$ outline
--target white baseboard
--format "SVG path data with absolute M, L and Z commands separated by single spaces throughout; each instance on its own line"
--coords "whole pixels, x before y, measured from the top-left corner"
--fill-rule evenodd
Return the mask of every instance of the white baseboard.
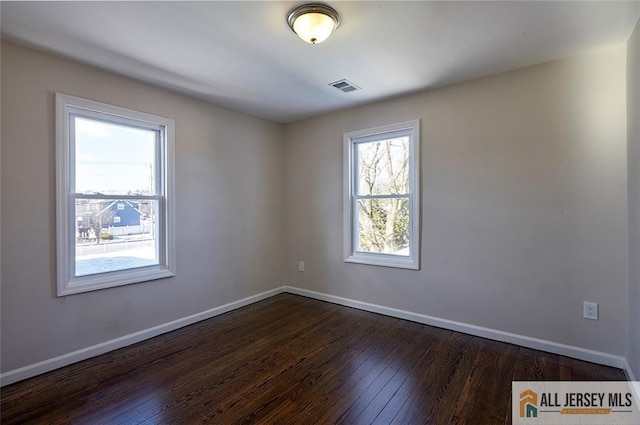
M 624 371 L 626 372 L 628 380 L 631 381 L 637 381 L 636 377 L 634 375 L 630 364 L 629 364 L 627 359 L 625 359 L 624 362 Z M 639 395 L 639 400 L 640 398 L 640 393 Z
M 85 348 L 0 374 L 0 386 L 4 386 L 81 361 L 114 350 L 134 344 L 139 342 L 195 323 L 268 298 L 284 292 L 284 287 L 279 287 L 268 291 L 185 317 L 140 331 Z
M 525 336 L 469 324 L 435 317 L 364 302 L 332 295 L 289 286 L 285 286 L 284 290 L 286 292 L 354 308 L 384 315 L 403 319 L 460 332 L 493 340 L 510 343 L 525 347 L 548 352 L 630 371 L 624 357 L 611 354 Z
M 84 360 L 181 328 L 285 292 L 385 315 L 495 340 L 575 358 L 600 364 L 624 369 L 630 380 L 635 380 L 629 364 L 624 357 L 544 340 L 482 327 L 388 307 L 289 286 L 283 286 L 268 291 L 163 324 L 108 341 L 0 374 L 0 386 L 4 386 Z
M 624 361 L 624 369 L 627 376 L 627 379 L 632 382 L 631 386 L 634 393 L 635 397 L 636 400 L 640 400 L 640 382 L 637 381 L 636 378 L 633 373 L 631 366 L 626 358 Z

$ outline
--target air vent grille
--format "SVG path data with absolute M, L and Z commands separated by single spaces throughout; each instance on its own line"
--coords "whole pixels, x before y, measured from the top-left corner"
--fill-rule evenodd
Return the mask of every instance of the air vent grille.
M 357 86 L 349 81 L 345 79 L 344 79 L 328 84 L 331 86 L 343 92 L 347 93 L 355 91 L 360 89 L 361 88 Z

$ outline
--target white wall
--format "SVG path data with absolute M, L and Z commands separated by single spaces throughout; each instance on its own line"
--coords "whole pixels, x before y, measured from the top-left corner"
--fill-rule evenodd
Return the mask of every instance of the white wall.
M 283 233 L 281 214 L 283 203 L 283 133 L 281 125 L 214 106 L 112 74 L 8 43 L 3 42 L 1 67 L 2 139 L 1 155 L 2 211 L 1 366 L 4 372 L 158 325 L 280 286 L 283 280 Z M 60 298 L 55 297 L 54 94 L 57 91 L 176 119 L 176 277 Z
M 640 379 L 640 20 L 628 41 L 627 50 L 627 109 L 628 131 L 628 189 L 629 211 L 629 289 L 628 296 L 629 300 L 627 358 L 636 379 Z
M 621 46 L 415 95 L 364 106 L 288 125 L 285 129 L 286 153 L 285 183 L 287 235 L 286 284 L 305 289 L 617 355 L 625 355 L 627 316 L 627 192 L 626 177 L 625 46 Z M 414 271 L 344 263 L 342 253 L 342 133 L 417 118 L 421 119 L 422 227 L 422 270 Z M 582 320 L 582 302 L 586 300 L 600 303 L 600 321 Z M 305 260 L 305 272 L 297 272 L 298 260 Z

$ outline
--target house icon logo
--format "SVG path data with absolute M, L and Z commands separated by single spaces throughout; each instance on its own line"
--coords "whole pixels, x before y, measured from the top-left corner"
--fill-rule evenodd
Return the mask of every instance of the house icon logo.
M 520 394 L 520 418 L 528 417 L 536 418 L 538 413 L 538 409 L 537 405 L 538 397 L 537 393 L 528 389 Z

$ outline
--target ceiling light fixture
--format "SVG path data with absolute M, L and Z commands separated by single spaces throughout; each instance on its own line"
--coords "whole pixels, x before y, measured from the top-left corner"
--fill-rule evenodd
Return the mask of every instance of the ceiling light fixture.
M 320 43 L 328 38 L 340 24 L 340 18 L 336 10 L 327 5 L 319 3 L 311 3 L 299 6 L 291 10 L 288 15 L 287 21 L 291 29 L 303 40 L 309 43 L 314 44 Z

